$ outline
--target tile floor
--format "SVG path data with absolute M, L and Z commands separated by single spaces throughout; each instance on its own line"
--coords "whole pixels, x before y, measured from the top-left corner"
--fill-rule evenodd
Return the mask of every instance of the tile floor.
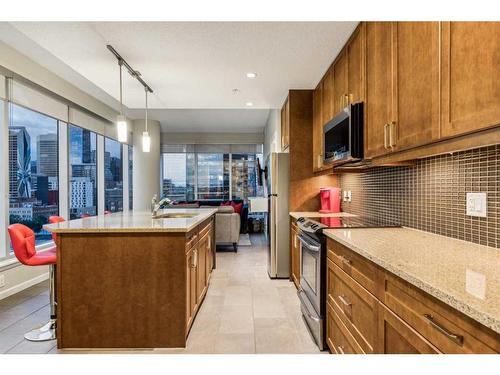
M 267 274 L 267 257 L 266 246 L 262 236 L 251 235 L 252 246 L 240 246 L 238 252 L 217 252 L 217 267 L 214 271 L 205 300 L 193 324 L 185 349 L 169 349 L 122 351 L 105 351 L 109 353 L 292 353 L 320 353 L 313 341 L 301 317 L 298 299 L 294 285 L 287 280 L 270 280 Z M 46 283 L 42 283 L 7 299 L 0 301 L 0 353 L 83 353 L 83 351 L 60 351 L 55 348 L 55 342 L 33 343 L 23 340 L 23 334 L 31 328 L 44 322 L 48 315 L 48 295 Z

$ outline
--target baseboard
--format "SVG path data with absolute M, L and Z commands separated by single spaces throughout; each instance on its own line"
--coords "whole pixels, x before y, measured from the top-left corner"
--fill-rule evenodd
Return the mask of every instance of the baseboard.
M 49 273 L 47 272 L 33 278 L 16 285 L 9 288 L 5 290 L 0 292 L 0 300 L 1 300 L 19 292 L 48 279 L 49 277 Z

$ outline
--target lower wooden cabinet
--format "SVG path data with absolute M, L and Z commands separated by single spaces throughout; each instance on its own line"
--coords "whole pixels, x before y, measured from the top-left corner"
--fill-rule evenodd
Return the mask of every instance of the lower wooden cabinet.
M 434 354 L 440 352 L 419 334 L 401 319 L 382 304 L 378 303 L 378 310 L 379 312 L 377 342 L 379 352 L 386 354 Z
M 186 336 L 187 336 L 198 310 L 204 298 L 207 291 L 211 272 L 213 268 L 213 237 L 214 233 L 213 229 L 212 220 L 211 222 L 200 225 L 201 229 L 187 239 L 186 246 Z
M 367 353 L 408 354 L 419 353 L 474 354 L 500 353 L 500 335 L 485 327 L 414 286 L 403 280 L 335 241 L 327 239 L 327 300 L 326 341 L 332 353 Z
M 298 229 L 296 225 L 294 220 L 292 220 L 290 226 L 290 239 L 291 261 L 291 269 L 290 278 L 294 283 L 297 288 L 299 287 L 300 279 L 300 242 L 298 238 Z

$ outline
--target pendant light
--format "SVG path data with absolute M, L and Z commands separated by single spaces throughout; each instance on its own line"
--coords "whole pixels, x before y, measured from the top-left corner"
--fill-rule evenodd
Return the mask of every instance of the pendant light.
M 145 130 L 143 133 L 142 142 L 142 146 L 143 152 L 147 152 L 148 153 L 150 152 L 151 144 L 151 139 L 148 132 L 148 90 L 149 89 L 145 88 Z
M 117 116 L 117 129 L 118 141 L 123 143 L 127 142 L 127 134 L 128 132 L 126 119 L 123 113 L 122 90 L 122 70 L 123 60 L 119 59 L 118 60 L 119 67 L 120 87 L 120 115 Z

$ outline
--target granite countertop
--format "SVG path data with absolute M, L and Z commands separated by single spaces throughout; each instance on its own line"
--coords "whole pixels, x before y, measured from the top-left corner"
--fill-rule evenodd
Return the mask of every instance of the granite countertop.
M 401 278 L 500 334 L 500 249 L 489 247 L 413 229 L 404 228 L 330 229 L 323 231 L 327 236 L 337 241 Z
M 333 213 L 320 213 L 316 211 L 314 212 L 290 212 L 289 215 L 295 219 L 297 219 L 301 217 L 309 218 L 316 217 L 352 217 L 356 216 L 356 215 L 345 212 Z
M 163 214 L 194 214 L 194 217 L 180 218 L 164 218 L 152 219 L 150 211 L 135 211 L 114 213 L 109 215 L 102 215 L 79 219 L 61 222 L 62 223 L 44 225 L 44 229 L 57 233 L 93 233 L 97 232 L 101 233 L 124 232 L 188 232 L 217 212 L 217 208 L 198 208 L 194 209 L 164 209 L 158 211 L 158 215 Z

